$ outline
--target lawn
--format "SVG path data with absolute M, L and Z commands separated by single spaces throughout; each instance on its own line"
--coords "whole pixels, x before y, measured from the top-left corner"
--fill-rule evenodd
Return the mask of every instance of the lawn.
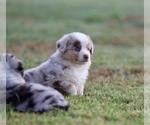
M 143 67 L 143 44 L 144 40 L 143 31 L 143 1 L 139 0 L 134 1 L 128 0 L 124 1 L 116 0 L 112 0 L 108 2 L 105 0 L 73 0 L 61 0 L 63 1 L 55 0 L 7 0 L 7 51 L 14 54 L 23 60 L 26 69 L 37 66 L 48 59 L 54 52 L 56 47 L 55 46 L 56 41 L 65 34 L 76 31 L 83 32 L 91 37 L 94 42 L 95 49 L 92 59 L 92 66 L 91 66 L 89 78 L 86 85 L 84 95 L 82 96 L 70 96 L 64 97 L 69 101 L 71 106 L 68 112 L 56 109 L 51 112 L 42 114 L 30 113 L 21 113 L 17 112 L 11 107 L 7 105 L 7 125 L 140 125 L 144 124 L 144 85 L 143 76 L 144 72 Z

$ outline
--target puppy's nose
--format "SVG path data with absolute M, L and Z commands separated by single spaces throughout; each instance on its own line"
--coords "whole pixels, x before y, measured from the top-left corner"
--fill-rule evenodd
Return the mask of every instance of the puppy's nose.
M 88 58 L 88 55 L 83 55 L 84 59 L 87 60 L 88 60 L 89 56 Z
M 70 106 L 68 103 L 66 106 L 54 106 L 54 107 L 62 109 L 66 111 L 68 111 Z

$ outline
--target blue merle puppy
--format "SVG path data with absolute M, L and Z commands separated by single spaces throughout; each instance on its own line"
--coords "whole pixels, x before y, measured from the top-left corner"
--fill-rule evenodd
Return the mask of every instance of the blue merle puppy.
M 56 90 L 52 88 L 43 86 L 44 85 L 33 83 L 26 83 L 23 78 L 23 65 L 22 61 L 15 57 L 15 56 L 11 54 L 7 54 L 5 55 L 1 55 L 0 54 L 1 58 L 6 58 L 6 63 L 7 64 L 3 65 L 6 69 L 6 100 L 7 104 L 11 104 L 19 111 L 23 112 L 27 111 L 36 112 L 41 112 L 39 113 L 50 111 L 54 108 L 57 107 L 63 109 L 67 111 L 69 108 L 69 103 L 64 99 L 63 95 Z

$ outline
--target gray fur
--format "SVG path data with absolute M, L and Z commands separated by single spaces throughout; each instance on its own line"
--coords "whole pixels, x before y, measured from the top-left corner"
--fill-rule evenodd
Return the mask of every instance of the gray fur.
M 22 76 L 23 65 L 21 61 L 11 54 L 8 54 L 4 55 L 0 55 L 2 58 L 2 56 L 6 58 L 7 58 L 6 65 L 4 65 L 6 69 L 7 74 L 6 77 L 7 77 L 6 82 L 6 91 L 7 89 L 6 98 L 7 104 L 11 104 L 19 111 L 26 112 L 24 111 L 41 112 L 45 112 L 50 111 L 54 108 L 57 107 L 67 110 L 69 109 L 69 105 L 67 101 L 64 99 L 63 95 L 56 90 L 52 88 L 43 86 L 43 85 L 38 84 L 30 82 L 29 83 L 25 82 Z

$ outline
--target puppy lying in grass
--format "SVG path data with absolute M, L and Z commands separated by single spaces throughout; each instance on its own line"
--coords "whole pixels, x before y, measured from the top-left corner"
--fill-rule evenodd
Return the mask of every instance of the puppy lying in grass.
M 35 68 L 30 69 L 26 71 L 25 70 L 25 75 L 24 77 L 27 82 L 31 82 L 42 83 L 43 85 L 50 86 L 56 89 L 64 94 L 65 93 L 69 94 L 70 95 L 83 95 L 84 90 L 84 86 L 86 82 L 86 80 L 88 76 L 88 71 L 90 67 L 91 63 L 91 56 L 93 53 L 93 43 L 89 36 L 86 35 L 82 33 L 76 32 L 75 32 L 65 35 L 57 41 L 57 49 L 55 53 L 45 62 L 43 63 L 39 66 Z
M 24 111 L 41 112 L 45 112 L 50 111 L 54 108 L 57 107 L 63 109 L 67 111 L 69 109 L 69 105 L 67 101 L 64 99 L 63 95 L 56 90 L 52 88 L 43 86 L 43 85 L 38 84 L 34 83 L 26 83 L 24 79 L 23 78 L 23 66 L 22 61 L 17 58 L 14 55 L 10 54 L 3 55 L 5 54 L 1 55 L 0 54 L 0 58 L 4 60 L 6 59 L 6 63 L 5 61 L 1 62 L 1 68 L 2 66 L 4 70 L 5 69 L 1 75 L 6 75 L 6 100 L 7 104 L 11 104 L 19 111 L 26 112 Z

